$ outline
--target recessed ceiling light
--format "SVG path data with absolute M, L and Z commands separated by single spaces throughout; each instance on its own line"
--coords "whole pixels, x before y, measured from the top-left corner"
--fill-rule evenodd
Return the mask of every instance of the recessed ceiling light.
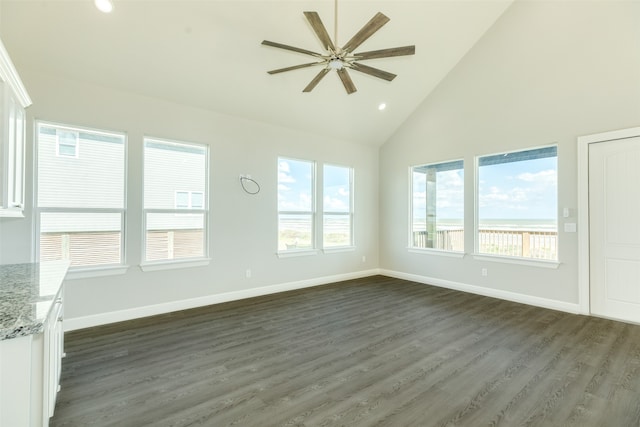
M 381 111 L 385 109 L 386 107 L 386 103 L 380 103 L 378 107 L 379 110 Z
M 101 12 L 106 13 L 110 13 L 113 9 L 113 4 L 111 0 L 94 0 L 95 5 Z

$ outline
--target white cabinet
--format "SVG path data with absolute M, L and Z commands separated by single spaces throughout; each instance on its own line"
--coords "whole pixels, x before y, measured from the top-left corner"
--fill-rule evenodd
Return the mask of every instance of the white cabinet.
M 50 314 L 45 325 L 44 336 L 44 351 L 43 360 L 44 364 L 43 383 L 43 421 L 48 420 L 54 413 L 55 405 L 57 394 L 60 388 L 60 382 L 64 343 L 63 318 L 63 298 L 61 289 L 60 293 L 55 301 Z
M 60 386 L 61 362 L 63 351 L 62 293 L 60 293 L 43 325 L 43 332 L 36 334 L 0 341 L 0 427 L 12 427 L 16 426 L 33 427 L 48 427 L 49 419 L 54 413 L 56 398 Z
M 25 108 L 30 105 L 31 101 L 4 47 L 0 41 L 0 176 L 0 217 L 19 217 L 23 216 L 25 194 L 24 189 L 25 115 Z
M 0 294 L 4 297 L 0 304 L 0 427 L 48 427 L 50 418 L 54 413 L 56 398 L 59 389 L 64 336 L 63 323 L 64 277 L 68 268 L 68 262 L 59 261 L 52 262 L 5 265 L 0 265 Z

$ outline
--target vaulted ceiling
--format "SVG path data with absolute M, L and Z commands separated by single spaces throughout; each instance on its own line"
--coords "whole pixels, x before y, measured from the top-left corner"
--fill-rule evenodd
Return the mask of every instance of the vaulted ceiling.
M 351 74 L 358 91 L 348 96 L 335 72 L 328 74 L 310 94 L 301 91 L 318 72 L 318 68 L 305 68 L 271 76 L 265 71 L 313 61 L 310 56 L 261 45 L 264 39 L 315 51 L 323 49 L 303 15 L 303 11 L 317 11 L 332 37 L 334 33 L 334 0 L 302 1 L 116 0 L 112 14 L 103 14 L 94 7 L 92 0 L 48 1 L 2 0 L 0 12 L 0 35 L 18 70 L 39 70 L 59 76 L 287 127 L 372 145 L 382 145 L 510 5 L 511 0 L 425 1 L 386 1 L 342 0 L 338 2 L 338 44 L 343 44 L 380 10 L 392 20 L 360 46 L 361 51 L 416 44 L 416 54 L 412 56 L 368 60 L 366 64 L 399 75 L 391 83 L 356 71 Z M 381 102 L 388 104 L 384 111 L 378 111 Z

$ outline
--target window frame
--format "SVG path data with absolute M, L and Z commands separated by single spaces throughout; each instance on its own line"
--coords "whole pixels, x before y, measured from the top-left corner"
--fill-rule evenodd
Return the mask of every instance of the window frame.
M 72 144 L 62 143 L 56 129 L 56 157 L 73 158 L 79 158 L 79 130 L 63 129 L 74 134 L 75 136 L 75 140 L 73 145 L 74 151 L 73 155 L 68 154 L 61 152 L 60 147 L 65 146 L 70 147 Z
M 277 156 L 276 163 L 276 187 L 280 186 L 279 169 L 281 160 L 284 160 L 307 163 L 311 165 L 311 211 L 281 211 L 279 208 L 279 202 L 277 196 L 279 190 L 276 188 L 276 215 L 277 219 L 276 232 L 276 254 L 280 257 L 289 257 L 296 256 L 313 255 L 318 253 L 317 232 L 317 175 L 318 166 L 316 161 L 285 156 Z M 309 215 L 311 218 L 311 248 L 293 248 L 283 250 L 279 249 L 280 243 L 280 215 Z
M 200 266 L 208 265 L 211 260 L 209 254 L 209 237 L 210 229 L 209 225 L 210 207 L 209 195 L 210 169 L 210 148 L 209 144 L 162 138 L 146 135 L 142 139 L 142 206 L 141 211 L 142 215 L 141 238 L 141 255 L 140 270 L 145 271 L 151 271 Z M 191 209 L 191 191 L 175 190 L 174 195 L 174 209 L 145 208 L 145 173 L 146 145 L 148 141 L 156 142 L 162 144 L 170 144 L 186 146 L 192 146 L 204 149 L 205 164 L 204 189 L 203 195 L 204 199 L 204 205 L 202 209 Z M 147 220 L 148 214 L 172 214 L 181 216 L 188 215 L 203 215 L 203 255 L 196 257 L 180 258 L 147 261 Z M 188 193 L 189 208 L 176 208 L 176 198 L 178 192 Z
M 354 167 L 331 163 L 322 163 L 322 221 L 320 222 L 322 241 L 322 246 L 323 252 L 335 252 L 344 251 L 355 247 L 354 224 L 354 208 L 355 204 L 354 197 L 354 191 L 355 185 L 354 181 L 355 177 Z M 337 168 L 347 169 L 349 178 L 349 212 L 326 211 L 324 200 L 325 194 L 325 180 L 326 176 L 325 172 L 327 166 Z M 344 216 L 348 216 L 349 220 L 349 234 L 350 240 L 348 244 L 344 245 L 326 246 L 325 241 L 325 223 L 324 225 L 325 215 L 328 216 L 332 215 L 333 216 L 339 215 Z
M 89 277 L 115 275 L 124 274 L 129 267 L 126 263 L 127 257 L 127 215 L 128 209 L 127 205 L 128 181 L 128 134 L 121 131 L 113 131 L 82 126 L 65 124 L 43 120 L 34 120 L 33 155 L 34 159 L 33 184 L 33 215 L 34 243 L 31 257 L 36 260 L 40 259 L 41 242 L 40 241 L 42 213 L 66 213 L 71 214 L 94 213 L 120 214 L 120 263 L 83 266 L 70 266 L 67 275 L 67 279 L 75 279 Z M 56 157 L 78 158 L 79 146 L 79 133 L 83 132 L 113 136 L 120 136 L 123 140 L 123 199 L 122 208 L 75 208 L 41 207 L 38 204 L 40 189 L 38 185 L 39 179 L 39 146 L 40 140 L 39 135 L 41 126 L 56 128 Z M 57 132 L 58 128 L 77 133 L 76 148 L 76 157 L 59 155 L 59 140 Z
M 464 256 L 466 248 L 464 235 L 465 231 L 465 212 L 466 214 L 465 202 L 466 186 L 464 181 L 465 169 L 465 162 L 463 157 L 457 159 L 449 160 L 413 165 L 409 166 L 408 174 L 409 176 L 409 200 L 408 221 L 409 225 L 408 230 L 408 251 L 417 253 L 426 252 L 441 255 L 460 257 Z M 462 198 L 463 206 L 462 229 L 463 233 L 462 244 L 462 249 L 460 251 L 434 247 L 433 248 L 416 246 L 414 236 L 414 174 L 416 168 L 426 168 L 441 165 L 459 163 L 463 164 L 461 168 L 463 175 L 463 193 Z M 452 170 L 459 170 L 457 169 L 449 169 Z
M 474 237 L 473 258 L 477 260 L 500 262 L 551 268 L 556 268 L 559 266 L 560 252 L 560 228 L 559 230 L 560 219 L 558 214 L 559 196 L 557 181 L 559 177 L 559 166 L 558 143 L 551 144 L 485 154 L 475 156 L 474 163 Z M 548 259 L 528 257 L 509 255 L 495 254 L 480 252 L 480 216 L 480 159 L 495 156 L 505 156 L 509 154 L 521 153 L 546 149 L 555 148 L 556 152 L 555 156 L 556 160 L 556 253 L 556 259 Z

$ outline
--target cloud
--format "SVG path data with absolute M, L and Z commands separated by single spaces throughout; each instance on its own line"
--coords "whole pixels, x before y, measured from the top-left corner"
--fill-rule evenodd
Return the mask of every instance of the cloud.
M 548 184 L 555 183 L 557 182 L 557 174 L 555 170 L 543 170 L 536 173 L 530 173 L 528 172 L 520 174 L 516 176 L 517 179 L 526 182 L 532 182 Z
M 278 169 L 280 173 L 281 172 L 290 173 L 290 166 L 288 162 L 286 161 L 281 161 L 280 160 Z
M 341 212 L 349 210 L 349 206 L 348 202 L 343 199 L 335 198 L 328 196 L 324 196 L 324 202 L 323 207 L 325 211 L 337 211 Z
M 290 174 L 291 171 L 289 163 L 286 161 L 280 161 L 278 167 L 278 183 L 295 183 L 296 179 Z

